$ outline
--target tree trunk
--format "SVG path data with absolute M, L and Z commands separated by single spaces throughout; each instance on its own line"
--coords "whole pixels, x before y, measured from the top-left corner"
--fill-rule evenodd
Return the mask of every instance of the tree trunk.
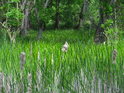
M 39 28 L 38 35 L 37 33 L 37 38 L 38 40 L 42 38 L 42 34 L 43 28 Z
M 103 25 L 105 20 L 104 7 L 102 3 L 103 1 L 100 0 L 99 3 L 100 1 L 99 14 L 99 21 L 98 25 L 96 29 L 95 39 L 94 42 L 97 43 L 103 43 L 106 39 L 106 37 L 104 33 L 104 28 L 101 27 L 102 23 Z
M 116 14 L 117 16 L 116 11 L 116 7 L 115 6 L 116 0 L 111 0 L 109 1 L 105 0 L 107 1 L 103 0 L 99 0 L 100 7 L 99 10 L 99 16 L 100 14 L 99 22 L 98 26 L 96 30 L 95 42 L 97 43 L 101 43 L 105 41 L 106 41 L 107 38 L 104 33 L 104 28 L 101 27 L 101 25 L 105 23 L 105 21 L 109 19 L 113 20 L 114 23 L 113 26 L 115 29 L 116 31 L 117 27 L 116 21 L 117 19 Z M 114 11 L 109 10 L 110 6 L 113 10 Z
M 59 17 L 59 0 L 56 0 L 56 9 L 55 22 L 55 29 L 59 29 L 59 20 L 60 22 Z
M 45 5 L 44 3 L 44 8 L 47 8 L 48 5 L 50 0 L 46 0 Z
M 115 30 L 117 27 L 117 21 L 116 23 L 117 17 L 117 11 L 116 4 L 116 0 L 111 0 L 111 2 L 110 3 L 113 8 L 112 15 L 113 13 L 112 17 L 113 21 L 114 25 L 113 23 Z
M 20 31 L 21 36 L 26 36 L 28 28 L 29 28 L 29 8 L 30 2 L 25 0 L 23 3 L 23 6 L 24 10 L 23 8 L 24 16 L 24 17 L 22 21 L 21 32 Z M 28 7 L 27 8 L 27 6 L 28 6 Z
M 39 18 L 38 10 L 39 9 L 35 8 L 36 20 L 37 20 L 38 28 L 37 38 L 38 40 L 42 38 L 42 33 L 45 28 L 45 22 Z
M 50 0 L 49 5 L 49 7 L 52 7 L 53 3 L 53 0 Z
M 44 21 L 43 20 L 39 18 L 39 14 L 38 11 L 39 13 L 38 8 L 35 8 L 35 12 L 37 20 L 38 26 L 38 28 L 37 39 L 41 39 L 42 37 L 42 32 L 44 31 L 45 27 L 46 26 Z M 45 4 L 44 5 L 44 9 L 47 8 L 48 5 L 50 0 L 46 0 Z
M 38 40 L 42 38 L 42 32 L 44 31 L 45 27 L 45 22 L 43 22 L 43 21 L 38 19 L 38 31 L 37 38 Z
M 76 27 L 76 29 L 79 29 L 81 27 L 84 20 L 84 15 L 88 8 L 88 0 L 83 0 L 81 10 L 79 14 L 79 18 L 78 23 Z

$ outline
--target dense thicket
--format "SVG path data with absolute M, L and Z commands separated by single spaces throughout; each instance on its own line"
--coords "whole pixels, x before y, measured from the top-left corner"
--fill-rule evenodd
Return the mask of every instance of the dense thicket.
M 26 36 L 26 35 L 30 29 L 34 29 L 34 30 L 38 31 L 37 37 L 39 40 L 42 36 L 42 31 L 46 30 L 47 29 L 69 29 L 67 28 L 79 29 L 83 27 L 89 29 L 95 29 L 96 32 L 95 37 L 95 42 L 102 42 L 106 40 L 106 36 L 104 33 L 105 31 L 112 32 L 117 32 L 118 28 L 122 30 L 123 30 L 123 26 L 124 24 L 123 19 L 124 11 L 123 6 L 124 8 L 124 1 L 122 0 L 1 0 L 0 3 L 0 31 L 1 35 L 9 37 L 10 40 L 14 42 L 17 35 L 18 34 L 20 34 L 20 36 Z M 111 29 L 114 29 L 110 31 L 107 31 Z

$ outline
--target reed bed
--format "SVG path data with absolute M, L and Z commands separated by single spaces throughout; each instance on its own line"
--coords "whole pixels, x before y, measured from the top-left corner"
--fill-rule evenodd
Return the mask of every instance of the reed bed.
M 11 43 L 7 41 L 3 41 L 0 45 L 0 91 L 3 93 L 124 93 L 124 61 L 123 56 L 124 58 L 124 51 L 123 53 L 124 47 L 124 43 L 120 40 L 118 43 L 114 44 L 109 43 L 101 44 L 94 44 L 93 41 L 92 34 L 87 34 L 87 32 L 78 31 L 70 30 L 66 30 L 62 31 L 57 31 L 49 32 L 51 31 L 44 32 L 42 40 L 38 41 L 31 39 L 27 40 L 25 37 L 23 41 L 19 39 L 16 43 L 12 44 Z M 68 49 L 66 52 L 62 51 L 63 44 L 67 41 L 68 43 Z

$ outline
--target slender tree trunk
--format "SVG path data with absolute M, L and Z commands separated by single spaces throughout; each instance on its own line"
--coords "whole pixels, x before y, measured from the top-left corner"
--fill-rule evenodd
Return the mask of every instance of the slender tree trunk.
M 114 34 L 114 38 L 113 39 L 117 40 L 118 38 L 118 31 L 117 18 L 117 6 L 115 5 L 120 5 L 116 3 L 118 2 L 115 0 L 111 0 L 110 5 L 111 5 L 113 9 L 112 14 L 113 14 L 112 17 L 113 22 Z
M 30 1 L 26 1 L 26 0 L 23 2 L 23 6 L 21 6 L 25 9 L 23 9 L 24 15 L 24 19 L 23 17 L 21 28 L 21 33 L 20 31 L 21 36 L 26 36 L 28 28 L 29 28 L 29 9 Z
M 45 5 L 44 3 L 44 8 L 47 8 L 48 5 L 50 0 L 46 0 Z
M 116 30 L 117 26 L 117 11 L 116 4 L 116 0 L 111 0 L 110 5 L 111 5 L 113 9 L 112 14 L 113 14 L 112 17 L 114 23 L 114 27 Z
M 42 32 L 44 28 L 43 22 L 41 21 L 39 17 L 38 10 L 39 9 L 35 8 L 36 19 L 38 24 L 38 28 L 37 39 L 41 39 L 42 37 Z
M 55 29 L 59 29 L 59 20 L 60 22 L 59 17 L 59 0 L 56 0 L 56 9 L 55 22 Z
M 99 21 L 98 25 L 96 29 L 95 39 L 94 42 L 97 43 L 101 43 L 105 41 L 106 39 L 106 37 L 104 33 L 104 28 L 101 27 L 102 23 L 103 25 L 106 18 L 105 17 L 104 11 L 104 7 L 102 3 L 103 1 L 100 0 L 99 3 L 100 1 L 99 12 Z
M 50 0 L 49 3 L 49 7 L 52 7 L 53 3 L 53 0 Z
M 38 11 L 39 13 L 38 8 L 36 8 L 35 11 L 37 19 L 38 27 L 37 39 L 41 39 L 42 37 L 42 33 L 45 28 L 45 22 L 41 19 L 40 19 L 39 15 Z M 45 4 L 44 5 L 44 9 L 47 8 L 48 5 L 50 0 L 46 0 Z
M 81 10 L 79 14 L 79 18 L 78 23 L 76 27 L 76 29 L 79 29 L 81 27 L 84 20 L 84 15 L 86 12 L 88 8 L 88 0 L 83 0 Z

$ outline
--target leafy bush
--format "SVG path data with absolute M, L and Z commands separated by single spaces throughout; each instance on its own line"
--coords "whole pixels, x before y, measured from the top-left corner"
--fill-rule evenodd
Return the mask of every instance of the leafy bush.
M 19 9 L 13 8 L 8 12 L 6 14 L 7 20 L 7 24 L 11 27 L 17 27 L 21 25 L 21 21 L 23 17 L 23 15 Z
M 115 27 L 113 27 L 113 20 L 109 19 L 110 20 L 106 20 L 106 21 L 103 25 L 102 23 L 102 28 L 106 29 L 105 30 L 105 34 L 109 43 L 110 41 L 112 44 L 113 41 L 116 42 L 118 38 L 118 29 Z

